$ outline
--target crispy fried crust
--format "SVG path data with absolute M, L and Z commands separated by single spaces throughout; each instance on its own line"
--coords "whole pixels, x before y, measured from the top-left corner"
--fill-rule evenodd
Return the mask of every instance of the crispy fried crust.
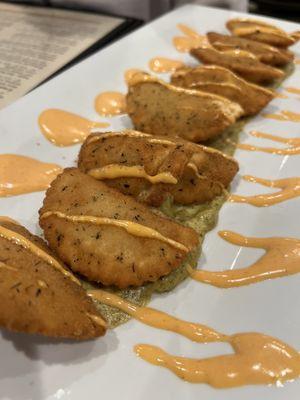
M 248 81 L 261 84 L 262 83 L 269 83 L 277 79 L 282 78 L 284 74 L 283 71 L 260 62 L 258 59 L 243 55 L 238 53 L 236 54 L 218 51 L 213 48 L 195 48 L 190 52 L 195 58 L 208 65 L 218 65 L 227 68 L 241 76 Z
M 293 53 L 286 50 L 277 48 L 268 44 L 263 43 L 241 37 L 230 36 L 228 35 L 224 35 L 214 32 L 208 32 L 207 35 L 210 44 L 218 50 L 221 51 L 232 49 L 239 49 L 247 51 L 252 53 L 262 62 L 270 65 L 277 66 L 282 66 L 287 64 L 292 61 L 294 57 Z
M 144 81 L 142 79 L 129 84 L 129 90 L 127 96 L 127 109 L 128 113 L 131 118 L 136 129 L 145 132 L 155 135 L 178 136 L 194 142 L 202 142 L 219 135 L 229 126 L 235 122 L 243 113 L 242 109 L 239 105 L 219 96 L 212 94 L 179 88 L 152 77 Z
M 3 237 L 0 237 L 0 326 L 15 331 L 58 337 L 76 339 L 88 339 L 100 336 L 105 333 L 105 328 L 93 322 L 87 314 L 100 316 L 92 302 L 86 295 L 84 290 L 69 278 L 29 250 L 22 247 Z M 41 239 L 33 235 L 23 227 L 9 222 L 1 222 L 1 226 L 18 233 L 52 256 L 53 255 Z
M 259 20 L 247 19 L 243 19 L 235 18 L 237 19 L 232 19 L 227 22 L 226 25 L 228 29 L 233 35 L 240 36 L 259 42 L 262 42 L 274 46 L 283 47 L 285 48 L 295 43 L 296 40 L 290 35 L 285 32 L 281 29 L 273 25 L 264 22 Z
M 251 83 L 246 81 L 229 70 L 219 66 L 207 65 L 193 68 L 184 68 L 175 72 L 174 73 L 171 78 L 172 83 L 179 86 L 214 93 L 225 97 L 241 105 L 246 115 L 254 115 L 261 111 L 275 96 L 273 91 Z
M 160 277 L 169 273 L 180 265 L 186 256 L 186 252 L 158 239 L 137 236 L 129 233 L 121 227 L 108 225 L 99 225 L 88 222 L 80 223 L 66 220 L 54 215 L 42 219 L 43 214 L 50 211 L 57 211 L 70 215 L 85 215 L 99 217 L 104 217 L 114 220 L 127 220 L 154 229 L 164 236 L 182 244 L 190 251 L 196 248 L 198 244 L 198 237 L 195 231 L 170 220 L 156 215 L 143 205 L 115 190 L 81 172 L 77 169 L 71 168 L 66 170 L 54 180 L 47 192 L 40 214 L 40 224 L 43 229 L 50 246 L 73 270 L 79 272 L 91 280 L 100 282 L 106 285 L 115 285 L 123 289 L 131 285 L 138 286 L 148 281 L 155 281 Z
M 166 143 L 165 137 L 148 135 L 143 137 L 143 133 L 132 131 L 123 132 L 113 132 L 94 134 L 87 138 L 80 150 L 78 166 L 83 172 L 88 173 L 96 168 L 100 168 L 106 165 L 116 164 L 122 166 L 143 166 L 147 174 L 152 176 L 164 172 L 169 172 L 178 180 L 177 184 L 160 183 L 152 184 L 147 179 L 131 177 L 108 179 L 104 180 L 106 184 L 119 190 L 123 193 L 134 196 L 138 200 L 154 206 L 159 206 L 168 195 L 173 195 L 174 201 L 184 204 L 200 203 L 210 200 L 221 193 L 223 188 L 228 186 L 238 169 L 238 164 L 234 159 L 225 155 L 218 151 L 200 145 L 196 145 L 179 138 L 168 138 L 170 144 Z M 153 138 L 158 139 L 156 143 L 150 142 Z

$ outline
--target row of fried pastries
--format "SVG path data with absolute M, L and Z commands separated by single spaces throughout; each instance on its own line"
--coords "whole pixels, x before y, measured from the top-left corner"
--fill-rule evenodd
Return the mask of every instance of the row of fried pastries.
M 127 110 L 137 130 L 153 134 L 181 136 L 186 139 L 197 143 L 206 141 L 219 135 L 239 118 L 256 114 L 270 102 L 277 94 L 269 87 L 260 85 L 269 85 L 282 80 L 285 74 L 283 70 L 277 67 L 283 67 L 293 61 L 294 55 L 287 47 L 298 41 L 299 35 L 292 36 L 278 28 L 260 21 L 244 19 L 232 19 L 226 25 L 233 35 L 227 35 L 211 32 L 206 34 L 209 44 L 191 50 L 190 54 L 203 64 L 197 67 L 185 67 L 178 70 L 171 76 L 171 85 L 145 73 L 137 73 L 129 80 L 129 91 L 127 97 Z
M 255 114 L 275 96 L 272 91 L 249 82 L 271 81 L 282 76 L 283 72 L 264 63 L 282 65 L 292 60 L 292 54 L 285 49 L 257 42 L 252 39 L 265 41 L 269 33 L 250 30 L 248 25 L 236 26 L 233 19 L 228 25 L 236 36 L 228 36 L 212 33 L 207 35 L 214 47 L 192 50 L 192 54 L 205 63 L 212 65 L 181 69 L 172 76 L 172 86 L 146 74 L 136 74 L 130 83 L 127 98 L 128 112 L 138 131 L 96 133 L 89 136 L 81 149 L 77 168 L 66 169 L 52 182 L 40 211 L 40 223 L 49 246 L 42 240 L 11 220 L 0 219 L 0 299 L 1 303 L 0 326 L 13 330 L 44 334 L 51 336 L 83 339 L 104 335 L 106 324 L 72 271 L 85 279 L 107 286 L 126 288 L 156 281 L 180 266 L 190 252 L 197 248 L 200 239 L 195 231 L 164 216 L 148 206 L 157 207 L 170 195 L 176 203 L 187 205 L 206 202 L 221 194 L 237 173 L 238 165 L 235 160 L 214 149 L 193 143 L 207 140 L 221 133 L 240 116 Z M 240 53 L 237 58 L 228 48 L 250 53 Z

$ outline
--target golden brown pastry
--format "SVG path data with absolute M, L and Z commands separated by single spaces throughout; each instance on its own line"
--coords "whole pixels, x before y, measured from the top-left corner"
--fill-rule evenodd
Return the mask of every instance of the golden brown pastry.
M 100 282 L 105 285 L 114 285 L 120 288 L 124 288 L 132 285 L 137 286 L 149 281 L 153 282 L 180 266 L 190 251 L 194 250 L 198 244 L 198 236 L 194 230 L 183 226 L 167 218 L 159 216 L 130 196 L 126 196 L 114 189 L 74 168 L 67 169 L 53 181 L 46 194 L 43 207 L 40 211 L 40 223 L 50 247 L 69 265 L 72 270 L 80 273 L 90 280 Z
M 156 135 L 171 136 L 179 136 L 185 139 L 195 142 L 202 142 L 219 135 L 229 126 L 235 122 L 243 113 L 242 108 L 237 104 L 217 95 L 180 88 L 166 83 L 158 79 L 147 74 L 135 74 L 133 78 L 129 83 L 129 90 L 127 96 L 127 111 L 132 120 L 134 125 L 137 130 Z
M 106 329 L 105 324 L 92 302 L 80 285 L 61 262 L 55 258 L 43 240 L 33 235 L 23 227 L 11 222 L 0 221 L 0 326 L 10 330 L 57 337 L 76 339 L 89 339 L 103 335 Z
M 216 49 L 220 51 L 224 51 L 232 49 L 237 49 L 247 51 L 255 55 L 258 59 L 260 61 L 267 64 L 275 66 L 282 66 L 287 64 L 292 61 L 294 57 L 293 53 L 285 49 L 281 49 L 270 45 L 241 37 L 232 36 L 224 35 L 214 32 L 207 33 L 207 37 L 211 45 Z
M 241 50 L 229 50 L 221 52 L 213 48 L 207 48 L 196 48 L 191 50 L 190 54 L 203 63 L 209 65 L 218 65 L 227 68 L 241 76 L 248 81 L 260 84 L 269 83 L 284 76 L 284 72 L 279 69 L 272 67 L 261 62 L 252 54 Z
M 271 45 L 285 48 L 295 43 L 296 39 L 281 29 L 273 25 L 259 20 L 243 18 L 236 18 L 228 21 L 226 25 L 229 30 L 233 35 L 246 38 L 260 42 L 266 43 Z
M 192 68 L 185 68 L 175 71 L 171 78 L 171 82 L 176 85 L 190 89 L 199 90 L 223 96 L 234 102 L 240 104 L 244 111 L 244 115 L 254 115 L 261 111 L 275 96 L 273 91 L 251 83 L 238 76 L 231 71 L 225 68 L 218 66 L 210 65 L 202 66 Z
M 238 164 L 234 159 L 214 149 L 191 143 L 182 139 L 173 137 L 154 136 L 137 131 L 128 130 L 121 132 L 109 132 L 90 135 L 82 146 L 79 156 L 78 166 L 84 172 L 97 179 L 102 180 L 108 185 L 117 189 L 125 194 L 134 196 L 138 200 L 153 206 L 159 206 L 168 196 L 172 196 L 175 202 L 183 204 L 201 203 L 209 200 L 222 193 L 223 189 L 228 186 L 238 169 Z

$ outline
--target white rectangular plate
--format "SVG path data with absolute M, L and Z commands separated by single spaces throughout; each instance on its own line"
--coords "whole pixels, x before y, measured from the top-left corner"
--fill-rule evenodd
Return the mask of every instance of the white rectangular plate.
M 0 399 L 24 400 L 29 399 L 65 399 L 80 400 L 113 399 L 148 400 L 159 399 L 252 400 L 271 399 L 298 400 L 300 396 L 300 379 L 281 388 L 262 386 L 252 386 L 227 390 L 215 390 L 206 385 L 187 384 L 164 369 L 155 367 L 136 357 L 132 347 L 139 343 L 147 343 L 160 346 L 174 354 L 195 357 L 202 357 L 231 352 L 229 346 L 224 344 L 198 345 L 177 335 L 148 327 L 133 320 L 97 340 L 81 343 L 58 343 L 50 340 L 2 331 L 0 335 Z M 67 166 L 73 165 L 80 147 L 59 148 L 52 145 L 40 134 L 37 123 L 40 112 L 47 108 L 60 108 L 74 112 L 92 119 L 99 119 L 93 109 L 94 98 L 100 91 L 111 90 L 127 91 L 122 75 L 127 68 L 146 68 L 151 57 L 162 56 L 179 59 L 195 66 L 195 61 L 188 55 L 177 53 L 172 44 L 172 37 L 179 34 L 176 24 L 184 23 L 203 33 L 213 30 L 225 32 L 225 20 L 242 14 L 195 6 L 185 6 L 153 22 L 72 68 L 0 112 L 0 153 L 16 153 Z M 223 290 L 187 280 L 171 293 L 155 297 L 150 305 L 184 319 L 206 324 L 224 333 L 235 333 L 245 331 L 259 331 L 279 338 L 300 350 L 300 274 L 240 288 Z M 300 237 L 299 202 L 298 198 L 267 208 L 258 208 L 241 204 L 225 204 L 221 210 L 218 227 L 207 235 L 199 265 L 204 268 L 215 269 L 247 266 L 263 252 L 259 250 L 241 248 L 229 244 L 218 237 L 217 231 L 223 229 L 233 230 L 246 235 Z M 248 194 L 267 192 L 269 189 L 254 184 L 242 182 L 239 177 L 245 173 L 272 179 L 296 176 L 300 173 L 300 156 L 286 157 L 262 153 L 253 153 L 240 150 L 235 154 L 240 164 L 240 173 L 233 186 L 234 192 Z M 38 216 L 44 193 L 34 193 L 21 196 L 0 199 L 0 214 L 12 216 L 34 232 L 40 232 L 37 224 Z M 271 146 L 266 140 L 250 138 L 246 133 L 255 128 L 265 132 L 296 137 L 300 127 L 298 123 L 273 121 L 258 116 L 245 126 L 242 141 Z M 299 111 L 300 102 L 296 95 L 289 95 L 288 99 L 276 98 L 265 111 L 273 112 L 279 109 Z M 300 86 L 300 66 L 296 66 L 295 73 L 284 82 L 284 86 Z M 128 117 L 122 116 L 111 119 L 112 128 L 130 127 Z M 299 30 L 299 25 L 277 20 L 273 21 L 287 31 Z M 297 44 L 293 49 L 299 57 L 300 48 Z

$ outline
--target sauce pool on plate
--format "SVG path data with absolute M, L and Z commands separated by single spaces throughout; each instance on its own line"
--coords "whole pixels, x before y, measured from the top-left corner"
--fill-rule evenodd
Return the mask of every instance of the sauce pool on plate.
M 70 146 L 78 143 L 82 143 L 90 133 L 92 128 L 103 128 L 109 126 L 109 124 L 105 122 L 98 122 L 92 121 L 73 113 L 58 109 L 47 109 L 40 114 L 38 121 L 40 129 L 45 137 L 56 146 Z
M 101 93 L 96 97 L 95 102 L 95 109 L 97 113 L 103 116 L 113 116 L 121 114 L 126 113 L 126 99 L 125 95 L 119 92 L 111 91 Z
M 128 84 L 134 75 L 138 73 L 143 73 L 143 71 L 139 69 L 133 68 L 126 70 L 124 74 L 124 79 L 127 84 Z
M 154 365 L 165 367 L 184 380 L 193 383 L 205 383 L 216 388 L 229 388 L 255 384 L 279 384 L 285 381 L 294 379 L 299 377 L 300 373 L 300 355 L 296 350 L 279 340 L 269 336 L 258 333 L 243 333 L 230 336 L 228 342 L 234 351 L 235 354 L 223 355 L 202 359 L 193 359 L 185 357 L 179 357 L 171 355 L 158 347 L 146 344 L 142 344 L 135 346 L 135 351 L 138 356 Z
M 34 159 L 30 157 L 13 154 L 0 154 L 0 197 L 12 196 L 44 190 L 48 188 L 51 182 L 55 179 L 58 174 L 62 172 L 62 168 L 58 164 L 47 163 Z
M 161 57 L 155 57 L 157 58 L 152 58 L 149 62 L 149 67 L 153 72 L 162 73 L 168 72 L 172 72 L 182 67 L 184 67 L 184 63 L 182 61 Z

